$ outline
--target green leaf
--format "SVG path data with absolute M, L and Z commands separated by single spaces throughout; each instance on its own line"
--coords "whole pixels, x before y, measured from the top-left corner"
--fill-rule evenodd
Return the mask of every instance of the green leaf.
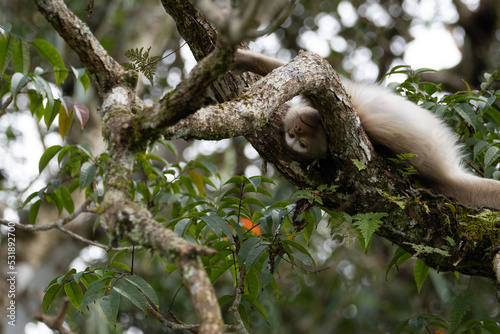
M 12 76 L 11 83 L 11 90 L 13 97 L 14 98 L 15 98 L 17 94 L 26 84 L 29 78 L 28 76 L 18 72 L 17 72 Z
M 15 42 L 15 38 L 8 35 L 3 37 L 0 40 L 0 75 L 4 74 L 4 73 L 8 66 L 9 65 L 13 50 Z
M 290 255 L 294 258 L 296 258 L 298 259 L 306 265 L 311 266 L 313 265 L 313 261 L 311 257 L 303 253 L 299 252 L 295 252 Z
M 76 282 L 72 281 L 65 284 L 64 285 L 64 289 L 67 296 L 72 304 L 75 308 L 78 308 L 83 298 L 83 294 L 81 288 Z
M 76 269 L 72 268 L 66 273 L 58 278 L 57 281 L 59 284 L 63 284 L 61 283 L 66 282 L 71 279 L 71 275 L 72 277 L 75 273 L 76 275 Z
M 40 94 L 39 94 L 34 90 L 28 90 L 28 95 L 30 98 L 30 109 L 31 113 L 37 117 L 38 122 L 40 122 L 43 117 L 43 115 L 45 112 L 45 108 L 43 104 L 44 97 Z
M 491 323 L 485 323 L 483 326 L 484 329 L 489 333 L 496 334 L 500 334 L 500 328 L 498 324 L 499 323 L 493 322 Z M 485 319 L 481 322 L 485 322 L 489 320 L 491 321 L 491 319 Z
M 263 242 L 258 245 L 249 251 L 245 259 L 244 264 L 247 271 L 251 269 L 268 249 L 267 246 L 270 243 L 264 242 Z
M 151 300 L 156 308 L 158 311 L 159 309 L 159 300 L 155 290 L 153 289 L 151 285 L 142 278 L 138 276 L 134 275 L 130 275 L 125 277 L 125 280 L 129 282 L 138 288 L 147 298 Z
M 37 215 L 42 202 L 42 200 L 39 200 L 37 201 L 31 205 L 29 216 L 29 221 L 31 225 L 33 225 L 35 224 Z
M 65 67 L 63 59 L 57 50 L 48 42 L 42 39 L 37 39 L 31 42 L 31 43 L 38 51 L 54 68 L 54 72 L 56 80 L 56 86 L 58 85 L 67 77 L 68 73 L 67 69 Z
M 413 331 L 416 333 L 421 333 L 424 325 L 425 324 L 425 320 L 424 316 L 420 315 L 419 316 L 409 319 L 408 323 L 412 331 Z
M 43 298 L 42 304 L 44 312 L 47 313 L 49 308 L 54 301 L 57 297 L 60 292 L 63 288 L 63 286 L 59 284 L 54 284 L 48 288 Z
M 51 125 L 57 116 L 61 114 L 61 112 L 65 112 L 65 110 L 62 104 L 60 99 L 54 99 L 52 107 L 48 108 L 45 109 L 44 116 L 44 122 L 47 128 L 48 129 Z
M 493 164 L 500 156 L 500 150 L 499 148 L 495 146 L 490 146 L 492 147 L 489 147 L 485 154 L 484 161 L 485 166 L 489 166 Z
M 394 255 L 387 267 L 386 270 L 385 276 L 386 280 L 389 272 L 392 267 L 396 265 L 396 267 L 399 263 L 398 261 L 406 256 L 407 256 L 406 260 L 412 257 L 411 256 L 411 255 L 405 251 L 405 250 L 400 247 L 399 246 L 396 250 Z
M 78 308 L 81 311 L 89 304 L 100 298 L 105 294 L 106 286 L 98 280 L 96 280 L 89 285 L 87 291 L 86 291 Z
M 54 98 L 51 87 L 50 86 L 45 79 L 37 75 L 36 75 L 32 77 L 33 81 L 33 82 L 37 89 L 37 92 L 43 96 L 48 99 L 48 105 L 44 108 L 47 109 L 52 109 L 54 105 Z
M 239 265 L 243 265 L 247 256 L 254 247 L 260 242 L 261 242 L 261 239 L 257 237 L 251 237 L 245 240 L 240 248 L 238 255 L 238 263 Z
M 50 147 L 45 151 L 40 159 L 39 164 L 39 173 L 41 174 L 42 170 L 43 171 L 50 161 L 62 148 L 60 145 L 55 145 Z
M 357 169 L 361 171 L 362 170 L 366 169 L 366 165 L 362 163 L 362 162 L 357 159 L 352 159 L 352 160 L 354 164 L 357 168 Z
M 97 277 L 95 275 L 87 273 L 85 273 L 81 275 L 80 280 L 84 285 L 87 289 L 88 289 L 91 284 L 96 281 L 97 281 Z
M 30 66 L 30 60 L 29 47 L 27 42 L 23 40 L 19 40 L 15 42 L 13 50 L 13 58 L 14 68 L 15 72 L 19 72 L 25 75 L 28 74 Z
M 238 308 L 238 311 L 240 315 L 244 325 L 247 328 L 249 328 L 249 317 L 246 309 L 241 303 Z
M 96 174 L 97 170 L 97 168 L 95 165 L 88 162 L 86 162 L 81 166 L 81 170 L 79 180 L 79 185 L 80 189 L 84 189 L 92 183 Z
M 71 67 L 72 71 L 76 78 L 82 85 L 84 89 L 85 94 L 90 84 L 90 81 L 88 76 L 85 70 L 85 68 L 79 68 L 77 69 L 72 66 Z
M 215 283 L 217 279 L 221 277 L 226 271 L 234 265 L 234 261 L 231 259 L 226 259 L 225 261 L 218 263 L 217 264 L 210 272 L 210 278 L 212 283 Z
M 64 207 L 62 201 L 59 196 L 55 193 L 49 193 L 45 195 L 45 199 L 49 202 L 55 205 L 58 209 L 58 213 L 59 215 L 61 214 Z
M 106 295 L 100 298 L 100 302 L 101 308 L 106 316 L 112 323 L 116 323 L 116 320 L 119 309 L 120 300 L 120 296 L 116 291 L 112 290 L 109 295 Z
M 418 291 L 419 293 L 426 279 L 429 272 L 429 268 L 422 260 L 418 259 L 417 260 L 414 267 L 414 276 Z
M 121 295 L 130 301 L 137 307 L 142 310 L 145 315 L 147 314 L 147 306 L 146 301 L 143 296 L 139 291 L 134 285 L 126 285 L 124 284 L 119 287 L 114 285 L 113 289 Z
M 50 62 L 52 66 L 60 68 L 65 68 L 63 60 L 58 51 L 48 42 L 42 39 L 37 39 L 31 42 L 31 43 L 38 51 L 44 58 Z
M 465 103 L 460 103 L 460 104 L 454 107 L 454 109 L 466 123 L 476 129 L 476 115 L 474 111 L 470 105 Z
M 212 215 L 210 216 L 205 216 L 201 218 L 201 219 L 207 223 L 207 224 L 214 232 L 218 237 L 221 237 L 222 233 L 222 225 L 227 225 L 227 222 L 220 217 L 216 215 Z
M 310 253 L 305 247 L 298 243 L 294 241 L 290 240 L 283 240 L 283 245 L 288 246 L 290 246 L 298 250 L 300 252 L 296 252 L 292 253 L 293 256 L 297 256 L 304 264 L 308 265 L 312 265 L 316 266 L 315 260 L 314 259 Z M 299 254 L 303 254 L 301 255 L 297 255 Z
M 68 213 L 73 213 L 74 209 L 74 203 L 71 195 L 69 191 L 66 187 L 60 187 L 60 189 L 59 189 L 61 201 L 64 207 Z
M 476 159 L 479 154 L 486 149 L 489 145 L 490 144 L 486 141 L 481 141 L 477 143 L 476 143 L 474 147 L 473 154 L 473 159 Z
M 224 185 L 229 185 L 234 183 L 235 184 L 240 184 L 244 182 L 244 178 L 241 176 L 234 176 L 224 183 Z
M 32 199 L 38 195 L 38 191 L 31 193 L 26 199 L 21 206 L 21 209 L 25 207 Z
M 266 206 L 263 202 L 255 198 L 249 197 L 250 198 L 246 198 L 241 202 L 244 204 L 252 204 L 260 207 L 261 208 L 265 208 Z
M 175 224 L 174 231 L 178 236 L 183 237 L 190 225 L 190 222 L 193 221 L 189 218 L 185 218 L 180 220 Z
M 267 311 L 261 302 L 256 298 L 246 294 L 244 294 L 243 297 L 243 299 L 247 301 L 256 311 L 264 317 L 267 322 L 269 322 Z
M 65 68 L 62 68 L 54 67 L 54 72 L 56 80 L 56 86 L 58 86 L 65 80 L 68 75 L 69 71 Z

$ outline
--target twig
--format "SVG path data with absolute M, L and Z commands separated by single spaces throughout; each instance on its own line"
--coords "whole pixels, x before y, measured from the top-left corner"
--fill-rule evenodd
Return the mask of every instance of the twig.
M 249 334 L 238 311 L 244 291 L 244 281 L 246 273 L 244 266 L 239 266 L 239 276 L 237 286 L 235 291 L 236 293 L 233 305 L 229 308 L 228 312 L 232 315 L 236 322 L 236 329 L 238 333 L 244 333 Z
M 63 327 L 64 321 L 67 309 L 69 305 L 69 299 L 64 297 L 64 303 L 56 317 L 49 316 L 44 314 L 34 316 L 35 319 L 40 321 L 47 325 L 50 328 L 57 331 L 62 334 L 73 334 L 75 333 Z
M 66 217 L 50 223 L 45 224 L 33 225 L 20 224 L 16 224 L 16 228 L 21 229 L 27 231 L 45 231 L 61 227 L 72 221 L 83 212 L 87 212 L 86 208 L 92 200 L 91 196 L 84 201 L 80 207 L 72 213 Z M 0 219 L 0 224 L 6 225 L 9 223 L 7 220 Z
M 0 110 L 0 117 L 6 114 L 6 110 L 8 106 L 12 103 L 13 99 L 13 97 L 11 94 L 2 105 L 2 108 Z

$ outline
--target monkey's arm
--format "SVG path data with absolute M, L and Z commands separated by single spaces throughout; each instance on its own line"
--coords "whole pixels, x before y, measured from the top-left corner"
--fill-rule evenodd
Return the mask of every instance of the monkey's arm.
M 231 71 L 235 73 L 240 73 L 248 71 L 264 76 L 266 75 L 275 69 L 286 64 L 285 62 L 278 60 L 247 50 L 238 49 L 235 55 L 235 60 L 232 67 Z

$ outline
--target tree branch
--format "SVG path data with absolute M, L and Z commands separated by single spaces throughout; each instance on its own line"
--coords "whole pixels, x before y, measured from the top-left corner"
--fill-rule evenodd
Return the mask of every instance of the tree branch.
M 133 86 L 136 80 L 133 79 L 133 74 L 126 71 L 109 55 L 92 33 L 87 25 L 69 10 L 62 0 L 34 0 L 39 11 L 72 49 L 77 53 L 80 59 L 102 91 L 107 91 L 111 88 L 124 83 L 132 78 Z
M 115 241 L 124 237 L 137 244 L 144 245 L 159 252 L 163 256 L 172 259 L 177 263 L 191 296 L 195 310 L 200 322 L 200 330 L 204 333 L 222 333 L 222 317 L 214 290 L 199 257 L 201 255 L 213 254 L 213 250 L 190 243 L 176 235 L 153 219 L 150 213 L 143 205 L 130 201 L 130 191 L 134 161 L 136 153 L 142 151 L 146 145 L 145 140 L 137 140 L 137 136 L 129 136 L 134 123 L 133 108 L 145 108 L 141 101 L 137 102 L 134 91 L 138 75 L 124 71 L 115 60 L 111 58 L 90 31 L 88 27 L 69 10 L 62 0 L 35 0 L 38 9 L 67 43 L 79 56 L 98 85 L 99 92 L 103 99 L 101 110 L 103 121 L 103 134 L 108 143 L 110 160 L 105 182 L 106 186 L 103 203 L 98 209 L 103 226 L 108 229 Z M 187 89 L 200 88 L 211 74 L 198 73 L 194 71 L 192 80 L 181 86 L 172 97 L 173 102 L 182 104 L 184 110 L 192 110 L 200 100 L 183 102 L 181 94 Z M 173 113 L 153 115 L 160 117 L 160 126 L 166 126 L 169 121 L 176 122 L 175 117 L 181 118 L 186 115 Z M 208 59 L 207 64 L 215 66 L 214 73 L 219 73 L 221 64 Z M 140 109 L 137 113 L 145 117 L 151 117 L 150 112 L 143 114 Z M 220 54 L 232 56 L 232 51 L 225 50 Z M 220 61 L 217 52 L 213 57 Z M 226 64 L 230 63 L 223 57 Z

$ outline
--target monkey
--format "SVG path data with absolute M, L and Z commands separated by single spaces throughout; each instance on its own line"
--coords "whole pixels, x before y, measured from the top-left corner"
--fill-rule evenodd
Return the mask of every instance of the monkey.
M 414 155 L 409 161 L 428 185 L 437 192 L 472 207 L 484 207 L 500 210 L 500 181 L 482 178 L 471 173 L 463 166 L 462 146 L 458 142 L 457 135 L 440 119 L 431 112 L 415 104 L 403 97 L 377 84 L 358 83 L 341 78 L 346 91 L 350 96 L 353 109 L 367 135 L 372 143 L 384 146 L 396 154 L 410 153 Z M 310 161 L 321 158 L 327 154 L 327 135 L 323 127 L 319 113 L 305 97 L 298 105 L 291 107 L 284 117 L 284 140 L 287 146 L 302 159 Z M 234 74 L 248 71 L 264 76 L 287 63 L 247 50 L 237 49 L 232 67 Z
M 298 161 L 310 161 L 326 155 L 328 146 L 327 137 L 322 124 L 318 111 L 311 106 L 307 104 L 307 101 L 302 101 L 298 104 L 290 107 L 285 116 L 284 121 L 284 140 L 287 147 Z

